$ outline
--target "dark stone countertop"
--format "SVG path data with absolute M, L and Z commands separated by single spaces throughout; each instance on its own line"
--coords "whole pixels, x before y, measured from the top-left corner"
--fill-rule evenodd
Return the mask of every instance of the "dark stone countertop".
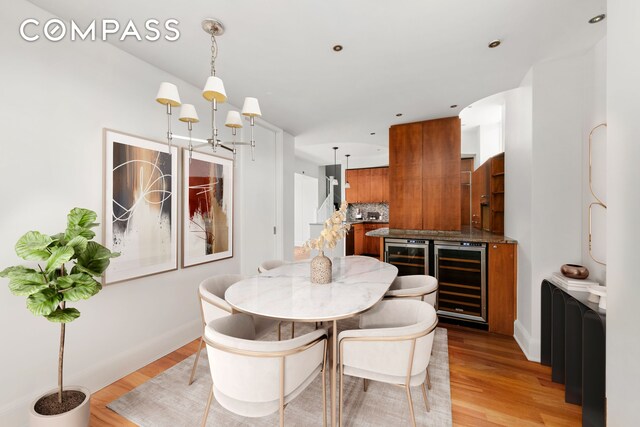
M 406 230 L 383 228 L 367 232 L 366 235 L 372 237 L 410 239 L 417 239 L 451 241 L 479 242 L 492 243 L 517 243 L 517 241 L 508 237 L 477 229 L 468 226 L 464 226 L 461 231 L 445 231 L 423 230 Z
M 344 221 L 348 224 L 352 224 L 350 225 L 357 224 L 388 224 L 388 220 L 355 220 L 351 221 Z

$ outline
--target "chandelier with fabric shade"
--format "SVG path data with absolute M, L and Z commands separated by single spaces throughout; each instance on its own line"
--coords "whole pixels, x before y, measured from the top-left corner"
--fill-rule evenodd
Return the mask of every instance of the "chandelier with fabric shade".
M 227 96 L 222 79 L 216 76 L 216 61 L 218 50 L 216 37 L 222 35 L 226 29 L 218 19 L 209 18 L 202 21 L 202 28 L 211 38 L 211 74 L 207 79 L 202 92 L 202 97 L 211 103 L 211 137 L 206 139 L 196 139 L 191 136 L 193 124 L 199 122 L 197 111 L 193 104 L 182 104 L 180 98 L 177 86 L 168 82 L 161 82 L 156 98 L 157 102 L 166 106 L 167 124 L 167 142 L 170 147 L 174 139 L 178 139 L 188 141 L 188 146 L 190 159 L 194 149 L 206 146 L 210 146 L 215 153 L 217 148 L 222 148 L 232 153 L 235 161 L 238 146 L 250 146 L 251 150 L 252 160 L 255 160 L 255 141 L 254 136 L 255 118 L 261 115 L 258 99 L 246 96 L 241 112 L 230 110 L 226 116 L 225 126 L 231 128 L 233 140 L 224 142 L 219 139 L 219 130 L 216 123 L 216 116 L 218 105 L 227 101 Z M 179 120 L 187 124 L 188 136 L 184 136 L 173 134 L 171 127 L 172 108 L 181 106 Z M 246 116 L 250 123 L 250 140 L 246 142 L 236 140 L 237 130 L 243 127 L 242 116 Z M 200 144 L 194 146 L 192 142 L 200 142 Z

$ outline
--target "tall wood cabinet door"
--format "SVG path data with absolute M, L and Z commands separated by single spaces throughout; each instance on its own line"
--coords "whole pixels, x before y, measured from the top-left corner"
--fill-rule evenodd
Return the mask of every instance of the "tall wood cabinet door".
M 385 203 L 389 201 L 389 168 L 387 167 L 385 168 L 381 168 L 381 178 L 382 198 L 382 202 L 386 202 Z
M 383 201 L 383 168 L 371 168 L 370 193 L 370 201 L 373 203 L 378 203 Z
M 353 224 L 352 228 L 354 235 L 354 254 L 359 255 L 363 254 L 365 250 L 364 246 L 365 242 L 364 229 L 364 224 Z
M 438 230 L 461 230 L 461 222 L 460 177 L 461 161 L 460 155 L 461 145 L 461 126 L 459 116 L 422 122 L 423 129 L 422 175 L 423 185 L 422 203 L 423 229 Z
M 350 188 L 345 189 L 345 197 L 348 203 L 356 203 L 358 196 L 358 181 L 357 170 L 346 170 L 345 175 L 346 173 L 346 181 L 350 183 Z
M 517 261 L 517 244 L 506 244 L 488 243 L 488 315 L 489 331 L 492 332 L 513 336 L 514 322 L 516 318 Z
M 372 202 L 371 197 L 371 169 L 357 169 L 358 175 L 358 187 L 359 203 L 368 203 Z
M 390 228 L 419 230 L 423 228 L 422 219 L 423 215 L 422 158 L 422 123 L 409 124 L 392 126 L 389 131 L 389 224 Z
M 482 229 L 483 218 L 482 217 L 482 206 L 489 204 L 490 195 L 488 181 L 489 183 L 489 170 L 488 165 L 486 162 L 476 169 L 472 175 L 472 225 L 478 229 Z

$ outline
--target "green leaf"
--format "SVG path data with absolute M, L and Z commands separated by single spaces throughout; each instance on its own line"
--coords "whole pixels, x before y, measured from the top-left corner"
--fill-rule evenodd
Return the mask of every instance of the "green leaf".
M 99 225 L 93 222 L 97 219 L 97 214 L 93 211 L 87 209 L 81 208 L 75 208 L 70 211 L 67 217 L 68 228 L 73 228 L 77 227 L 86 228 L 91 228 Z
M 47 281 L 43 274 L 33 269 L 22 267 L 24 266 L 17 266 L 15 267 L 10 267 L 0 272 L 0 277 L 9 277 L 9 289 L 14 295 L 21 296 L 28 296 L 48 287 Z
M 73 273 L 82 272 L 86 273 L 92 276 L 100 276 L 106 269 L 110 263 L 110 259 L 119 256 L 119 253 L 114 253 L 103 246 L 93 241 L 89 241 L 86 250 L 80 254 L 77 260 L 77 264 L 72 271 Z
M 53 242 L 57 242 L 62 246 L 66 245 L 67 241 L 66 241 L 64 233 L 57 233 L 59 234 L 52 235 L 50 236 Z
M 66 231 L 64 237 L 65 240 L 69 241 L 77 236 L 81 236 L 89 240 L 93 239 L 96 233 L 89 229 L 78 226 L 73 227 L 69 227 Z
M 77 273 L 58 278 L 56 281 L 57 285 L 62 289 L 63 299 L 66 301 L 77 301 L 83 299 L 87 299 L 96 294 L 102 289 L 101 284 L 92 278 L 89 274 L 83 273 Z
M 27 308 L 35 315 L 42 316 L 46 316 L 52 313 L 58 306 L 62 299 L 61 295 L 53 289 L 49 288 L 45 288 L 38 292 L 31 295 L 27 298 Z
M 35 231 L 29 231 L 20 238 L 16 244 L 15 247 L 16 254 L 20 257 L 26 260 L 40 261 L 47 260 L 50 254 L 46 248 L 54 241 L 48 236 Z
M 77 257 L 86 249 L 88 241 L 85 237 L 84 237 L 80 235 L 76 236 L 67 243 L 66 246 L 71 247 L 73 248 L 74 252 L 74 257 Z
M 45 316 L 48 320 L 52 322 L 63 323 L 67 323 L 71 322 L 79 317 L 81 313 L 77 309 L 73 308 L 64 308 L 66 309 L 57 308 L 56 310 Z
M 46 268 L 46 272 L 51 272 L 61 267 L 65 263 L 69 261 L 74 255 L 74 249 L 71 247 L 66 246 L 62 247 L 56 247 L 51 250 L 51 254 L 47 262 Z

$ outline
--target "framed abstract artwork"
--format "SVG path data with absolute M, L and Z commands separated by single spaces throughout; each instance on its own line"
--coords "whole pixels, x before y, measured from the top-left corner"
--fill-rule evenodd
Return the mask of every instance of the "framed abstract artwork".
M 220 157 L 196 152 L 192 152 L 192 159 L 185 150 L 183 154 L 183 229 L 182 266 L 186 267 L 232 257 L 233 253 L 233 212 L 234 170 L 233 161 Z
M 104 218 L 103 225 L 105 246 L 114 251 L 120 252 L 121 256 L 112 260 L 110 267 L 105 274 L 104 283 L 112 283 L 177 269 L 178 204 L 178 149 L 174 146 L 170 147 L 166 144 L 110 130 L 104 129 L 105 165 Z

